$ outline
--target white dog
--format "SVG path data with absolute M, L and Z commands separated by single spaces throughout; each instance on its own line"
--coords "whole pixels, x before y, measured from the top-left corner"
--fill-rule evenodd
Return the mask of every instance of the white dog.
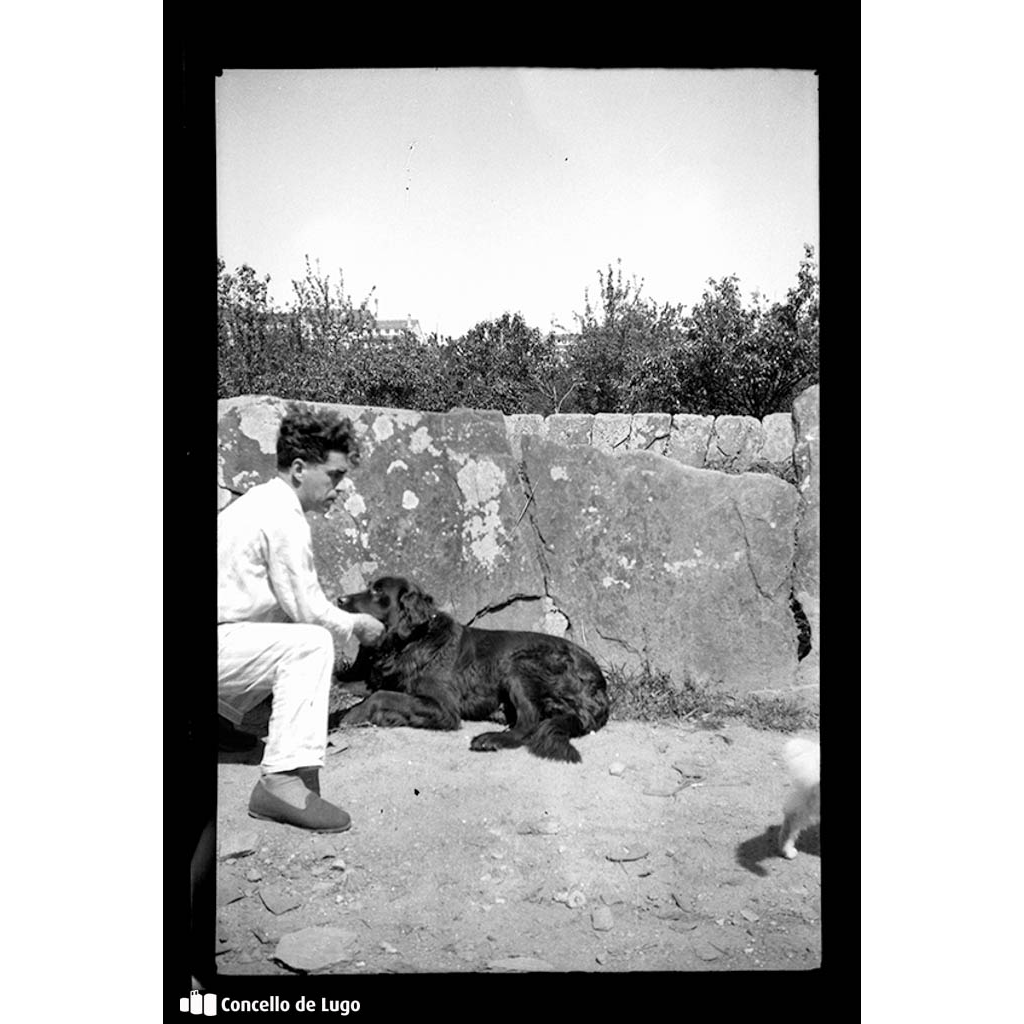
M 820 744 L 814 741 L 802 738 L 793 738 L 784 747 L 784 757 L 792 782 L 792 787 L 784 805 L 784 819 L 779 832 L 779 851 L 786 859 L 793 859 L 797 853 L 795 843 L 802 830 L 820 821 Z

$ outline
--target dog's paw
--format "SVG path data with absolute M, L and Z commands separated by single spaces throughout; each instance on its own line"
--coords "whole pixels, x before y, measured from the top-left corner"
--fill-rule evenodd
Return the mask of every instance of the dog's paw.
M 483 733 L 474 737 L 470 742 L 469 749 L 473 751 L 488 751 L 493 752 L 502 749 L 502 745 L 494 738 L 502 734 L 496 733 Z

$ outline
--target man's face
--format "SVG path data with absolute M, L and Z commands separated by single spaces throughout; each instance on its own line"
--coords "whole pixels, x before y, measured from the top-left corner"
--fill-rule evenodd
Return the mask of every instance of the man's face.
M 333 450 L 328 452 L 327 460 L 321 464 L 301 459 L 295 461 L 301 465 L 299 472 L 297 493 L 304 512 L 316 511 L 326 513 L 330 508 L 337 496 L 338 488 L 350 467 L 346 454 Z

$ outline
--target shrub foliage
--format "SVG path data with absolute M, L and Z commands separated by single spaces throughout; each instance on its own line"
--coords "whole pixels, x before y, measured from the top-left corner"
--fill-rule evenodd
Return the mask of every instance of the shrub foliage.
M 643 293 L 643 281 L 623 276 L 621 264 L 599 271 L 595 298 L 585 288 L 583 311 L 575 314 L 576 328 L 571 334 L 541 333 L 516 312 L 478 323 L 462 337 L 375 337 L 370 295 L 357 305 L 345 292 L 342 273 L 334 283 L 307 259 L 304 279 L 292 282 L 294 298 L 284 310 L 273 307 L 268 300 L 269 276 L 261 277 L 247 264 L 232 272 L 218 259 L 218 395 L 225 398 L 244 394 L 273 394 L 292 399 L 443 411 L 462 406 L 516 413 L 664 411 L 674 413 L 765 415 L 790 409 L 796 394 L 818 380 L 819 334 L 819 277 L 812 247 L 806 246 L 795 284 L 782 302 L 767 304 L 755 293 L 749 305 L 743 302 L 738 277 L 710 279 L 700 301 L 688 312 L 679 304 L 657 303 Z

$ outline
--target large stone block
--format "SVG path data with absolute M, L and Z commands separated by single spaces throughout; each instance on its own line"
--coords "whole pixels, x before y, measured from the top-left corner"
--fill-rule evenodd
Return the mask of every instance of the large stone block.
M 665 454 L 676 462 L 697 468 L 705 468 L 709 442 L 714 423 L 714 417 L 689 414 L 675 414 L 672 418 L 669 438 Z
M 788 413 L 775 413 L 764 417 L 762 421 L 763 444 L 756 456 L 754 468 L 772 473 L 795 484 L 797 481 L 794 456 L 795 439 L 792 414 Z
M 598 450 L 605 452 L 626 450 L 630 436 L 632 418 L 630 414 L 612 413 L 601 413 L 594 416 L 591 444 Z
M 763 425 L 756 417 L 723 415 L 715 419 L 705 464 L 706 468 L 732 473 L 746 472 L 752 468 L 764 443 L 765 435 Z
M 547 428 L 547 439 L 556 443 L 575 445 L 591 445 L 592 429 L 595 417 L 590 414 L 559 413 L 548 416 L 546 420 Z
M 649 450 L 661 455 L 666 455 L 671 431 L 671 415 L 667 413 L 636 413 L 632 415 L 631 430 L 628 445 L 629 449 Z
M 607 455 L 589 448 L 568 448 L 523 437 L 523 466 L 534 497 L 529 516 L 542 547 L 547 593 L 569 622 L 569 635 L 605 662 L 636 668 L 645 663 L 669 673 L 678 685 L 686 678 L 736 691 L 791 685 L 797 665 L 797 630 L 789 604 L 798 495 L 793 487 L 767 474 L 732 475 L 693 469 L 647 451 Z

